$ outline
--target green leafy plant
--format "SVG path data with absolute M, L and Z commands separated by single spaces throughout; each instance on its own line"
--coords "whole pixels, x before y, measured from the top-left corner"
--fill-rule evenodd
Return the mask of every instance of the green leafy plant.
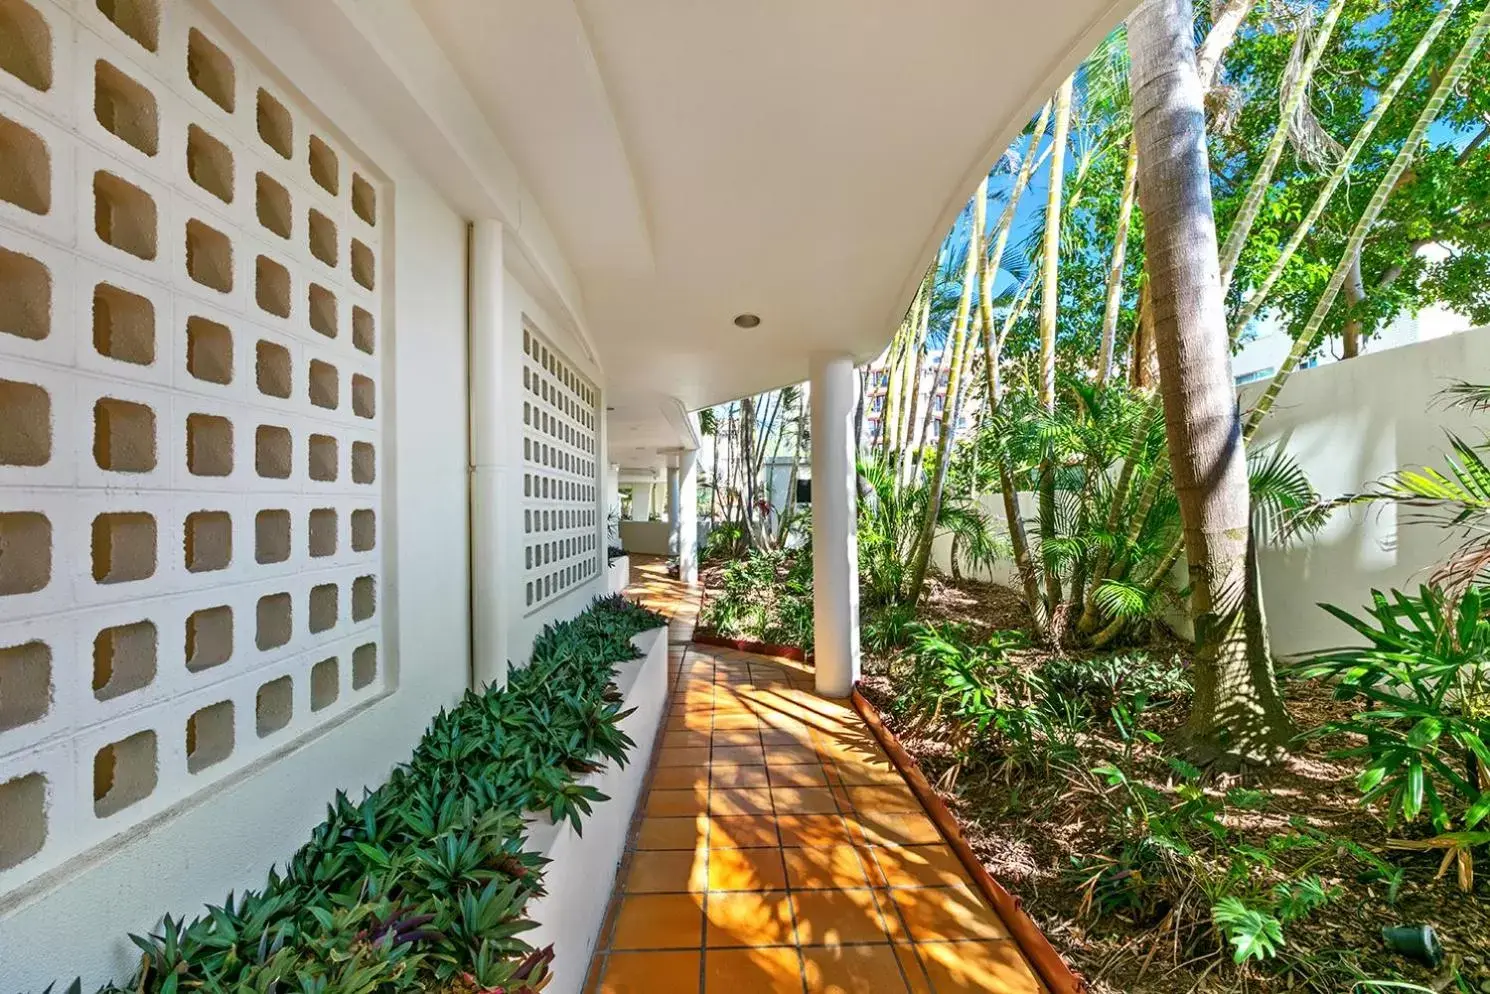
M 1357 780 L 1366 802 L 1385 801 L 1390 818 L 1411 822 L 1424 815 L 1442 833 L 1457 818 L 1469 830 L 1490 815 L 1490 793 L 1484 789 L 1484 771 L 1490 768 L 1490 684 L 1484 661 L 1490 657 L 1490 624 L 1484 590 L 1471 586 L 1456 600 L 1435 587 L 1423 586 L 1416 597 L 1393 590 L 1389 596 L 1373 590 L 1373 605 L 1364 619 L 1327 604 L 1323 607 L 1367 641 L 1367 645 L 1338 648 L 1306 659 L 1294 669 L 1296 676 L 1334 680 L 1338 700 L 1362 699 L 1367 707 L 1350 717 L 1325 724 L 1317 733 L 1353 733 L 1365 741 L 1338 752 L 1340 756 L 1364 758 L 1365 765 Z

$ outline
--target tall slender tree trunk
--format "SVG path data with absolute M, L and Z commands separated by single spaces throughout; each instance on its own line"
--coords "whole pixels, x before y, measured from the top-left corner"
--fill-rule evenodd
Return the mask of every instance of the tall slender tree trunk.
M 1067 78 L 1056 95 L 1042 258 L 1042 302 L 1039 325 L 1040 335 L 1040 364 L 1038 401 L 1048 411 L 1055 410 L 1055 353 L 1060 289 L 1058 278 L 1064 160 L 1069 131 L 1074 80 L 1074 76 Z M 1043 568 L 1047 614 L 1054 622 L 1062 599 L 1062 586 L 1059 574 L 1048 554 L 1048 543 L 1055 538 L 1055 489 L 1054 468 L 1049 458 L 1042 458 L 1038 475 Z
M 1256 0 L 1229 0 L 1214 7 L 1211 28 L 1197 54 L 1197 74 L 1204 94 L 1213 89 L 1218 78 L 1222 56 L 1235 38 L 1238 31 L 1255 4 Z
M 1112 366 L 1117 324 L 1121 308 L 1126 249 L 1136 193 L 1137 167 L 1136 143 L 1130 143 L 1122 196 L 1120 204 L 1111 263 L 1109 269 L 1096 375 L 1097 386 L 1105 385 Z
M 910 477 L 913 453 L 919 443 L 916 434 L 919 423 L 917 417 L 921 400 L 926 340 L 929 329 L 930 305 L 930 288 L 922 305 L 914 345 L 914 362 L 908 387 L 909 398 L 896 479 L 897 490 L 903 488 Z
M 1192 611 L 1196 626 L 1195 696 L 1187 729 L 1193 753 L 1207 761 L 1226 757 L 1270 762 L 1281 755 L 1293 731 L 1275 683 L 1270 654 L 1264 640 L 1249 640 L 1246 619 L 1250 517 L 1247 471 L 1235 398 L 1206 149 L 1204 95 L 1196 70 L 1191 0 L 1146 0 L 1129 19 L 1130 75 L 1139 158 L 1140 195 L 1145 213 L 1146 252 L 1168 444 L 1190 566 Z
M 1356 251 L 1344 288 L 1348 311 L 1342 334 L 1342 358 L 1356 357 L 1360 352 L 1363 324 L 1359 312 L 1359 307 L 1365 303 L 1366 295 L 1361 267 L 1361 253 Z
M 949 375 L 930 491 L 911 566 L 908 603 L 914 606 L 919 601 L 930 559 L 947 473 L 947 466 L 952 438 L 955 433 L 961 376 L 966 362 L 965 349 L 974 291 L 980 269 L 985 232 L 988 180 L 985 174 L 974 195 L 973 215 L 960 299 L 949 338 Z

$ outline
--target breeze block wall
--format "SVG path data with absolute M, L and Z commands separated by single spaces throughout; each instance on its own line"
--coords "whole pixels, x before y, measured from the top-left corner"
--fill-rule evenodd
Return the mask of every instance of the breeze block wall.
M 382 316 L 388 301 L 387 181 L 257 58 L 184 0 L 0 0 L 0 827 L 0 897 L 255 764 L 391 689 L 384 600 L 385 383 Z

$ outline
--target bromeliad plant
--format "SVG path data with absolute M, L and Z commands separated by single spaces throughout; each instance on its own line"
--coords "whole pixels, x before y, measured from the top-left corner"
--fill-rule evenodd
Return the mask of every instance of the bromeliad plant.
M 544 813 L 580 828 L 582 816 L 606 797 L 577 779 L 606 761 L 624 764 L 633 743 L 619 725 L 626 716 L 612 683 L 615 664 L 637 656 L 630 638 L 666 620 L 617 596 L 599 601 L 574 620 L 547 627 L 535 642 L 530 666 L 512 671 L 506 686 L 467 693 L 457 706 L 436 714 L 410 761 L 396 768 L 386 783 L 355 802 L 339 791 L 312 837 L 260 891 L 233 896 L 190 923 L 166 917 L 154 935 L 130 937 L 143 953 L 137 973 L 125 985 L 104 987 L 104 994 L 178 994 L 185 991 L 326 994 L 497 994 L 535 994 L 549 983 L 552 949 L 535 950 L 520 937 L 535 925 L 523 913 L 528 900 L 542 892 L 542 858 L 525 850 L 525 813 Z

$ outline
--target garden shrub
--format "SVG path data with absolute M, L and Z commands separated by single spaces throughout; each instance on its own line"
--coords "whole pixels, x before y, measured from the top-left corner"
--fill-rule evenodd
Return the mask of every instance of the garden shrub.
M 722 636 L 798 647 L 809 654 L 813 647 L 813 589 L 811 547 L 789 550 L 753 550 L 725 565 L 721 572 L 719 593 L 712 593 L 699 618 L 699 626 Z
M 542 892 L 542 857 L 525 851 L 524 812 L 542 812 L 575 825 L 605 796 L 577 779 L 608 761 L 624 765 L 633 742 L 619 726 L 626 715 L 612 681 L 615 664 L 638 657 L 630 638 L 667 620 L 618 596 L 599 600 L 575 619 L 546 627 L 536 640 L 530 666 L 512 669 L 507 686 L 466 693 L 457 706 L 437 713 L 409 761 L 395 768 L 386 783 L 354 802 L 338 790 L 323 822 L 281 871 L 272 868 L 264 888 L 228 899 L 191 922 L 169 918 L 149 937 L 130 936 L 143 953 L 137 973 L 126 984 L 102 988 L 106 994 L 176 994 L 181 991 L 329 994 L 399 994 L 406 991 L 535 993 L 547 983 L 552 949 L 534 950 L 519 936 L 536 925 L 523 914 L 528 900 Z

